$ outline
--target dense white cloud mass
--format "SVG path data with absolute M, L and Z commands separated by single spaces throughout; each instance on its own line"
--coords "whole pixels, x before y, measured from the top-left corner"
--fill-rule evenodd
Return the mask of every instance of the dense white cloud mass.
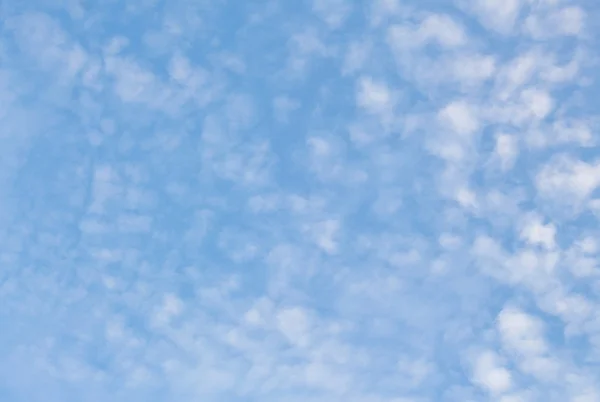
M 0 400 L 8 402 L 200 401 L 321 402 L 600 402 L 600 169 L 598 101 L 599 9 L 592 0 L 371 0 L 229 1 L 225 0 L 31 1 L 4 0 L 0 8 Z

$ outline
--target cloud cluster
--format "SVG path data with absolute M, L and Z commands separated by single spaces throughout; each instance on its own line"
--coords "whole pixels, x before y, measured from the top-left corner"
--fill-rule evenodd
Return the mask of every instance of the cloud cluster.
M 0 399 L 8 401 L 316 401 L 383 402 L 470 401 L 530 402 L 545 401 L 595 402 L 600 400 L 600 268 L 599 264 L 600 158 L 596 152 L 598 120 L 595 116 L 597 32 L 590 2 L 571 0 L 346 1 L 334 0 L 228 2 L 179 0 L 169 1 L 87 2 L 73 1 L 3 4 L 0 45 Z

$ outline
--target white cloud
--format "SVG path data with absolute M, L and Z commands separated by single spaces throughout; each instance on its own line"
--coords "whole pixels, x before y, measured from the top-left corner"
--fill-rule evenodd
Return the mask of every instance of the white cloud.
M 564 35 L 569 36 L 576 36 L 581 34 L 584 26 L 585 14 L 583 10 L 576 6 L 570 6 L 560 9 L 552 10 L 544 15 L 538 15 L 534 14 L 529 16 L 524 23 L 526 32 L 536 39 L 547 39 L 554 36 Z
M 347 18 L 351 10 L 351 3 L 346 0 L 313 0 L 313 9 L 324 21 L 330 28 L 336 29 L 343 25 L 344 22 Z
M 510 352 L 517 354 L 521 370 L 531 374 L 544 381 L 548 381 L 555 380 L 558 373 L 559 365 L 557 361 L 550 355 L 548 346 L 543 336 L 543 327 L 540 321 L 519 309 L 512 307 L 505 307 L 498 316 L 498 330 L 504 346 Z
M 308 315 L 302 308 L 296 307 L 284 309 L 277 313 L 276 319 L 277 321 L 277 327 L 288 340 L 293 345 L 302 347 L 307 346 L 310 341 L 310 323 Z
M 476 132 L 480 125 L 476 112 L 472 106 L 463 101 L 454 101 L 443 108 L 439 113 L 439 117 L 442 122 L 444 128 L 447 127 L 451 130 L 461 135 L 470 135 Z
M 379 25 L 384 21 L 391 17 L 394 17 L 401 9 L 401 4 L 400 0 L 375 0 L 370 4 L 371 8 L 369 17 L 371 25 L 375 26 Z
M 457 190 L 456 199 L 461 206 L 465 208 L 477 208 L 477 200 L 476 196 L 474 192 L 466 188 L 461 188 Z
M 512 34 L 513 30 L 521 12 L 521 8 L 523 5 L 521 0 L 475 0 L 461 3 L 466 8 L 470 9 L 480 20 L 483 25 L 487 28 L 498 33 L 506 35 Z
M 442 14 L 431 14 L 423 19 L 418 26 L 404 25 L 397 24 L 390 27 L 388 34 L 391 45 L 400 49 L 409 49 L 424 46 L 428 44 L 435 44 L 445 48 L 455 48 L 465 45 L 468 41 L 467 36 L 462 26 L 450 17 Z
M 539 245 L 550 250 L 554 248 L 555 246 L 556 227 L 552 223 L 544 224 L 540 217 L 536 216 L 532 216 L 525 221 L 519 234 L 521 239 L 532 245 Z
M 315 29 L 307 28 L 294 34 L 290 39 L 288 43 L 290 54 L 287 63 L 287 72 L 299 77 L 306 72 L 310 65 L 309 61 L 313 58 L 318 58 L 330 56 L 331 50 L 323 41 Z
M 340 229 L 340 224 L 337 220 L 331 219 L 319 222 L 312 226 L 310 230 L 314 232 L 315 239 L 317 244 L 321 249 L 330 254 L 333 254 L 337 251 L 338 247 L 336 239 L 337 234 Z
M 455 249 L 459 247 L 462 243 L 462 241 L 460 237 L 449 233 L 442 233 L 438 240 L 441 246 L 445 249 Z
M 417 37 L 423 42 L 436 42 L 442 46 L 447 47 L 454 47 L 462 45 L 468 40 L 462 26 L 451 18 L 445 15 L 435 15 L 435 14 L 425 18 L 421 23 L 417 32 Z
M 377 82 L 367 77 L 360 79 L 358 86 L 357 101 L 360 106 L 363 107 L 369 111 L 375 113 L 385 113 L 390 111 L 393 106 L 393 95 L 389 89 L 385 84 Z
M 156 311 L 153 316 L 152 320 L 155 325 L 162 326 L 169 324 L 170 320 L 180 315 L 183 309 L 183 304 L 181 300 L 176 296 L 172 294 L 168 294 L 164 296 L 164 297 L 160 307 Z
M 70 39 L 57 20 L 44 13 L 25 13 L 16 18 L 8 18 L 6 26 L 15 36 L 16 41 L 22 50 L 26 54 L 38 65 L 44 69 L 56 70 L 62 81 L 67 82 L 75 79 L 83 70 L 89 61 L 90 57 L 84 49 L 75 41 Z
M 423 358 L 415 360 L 407 358 L 403 358 L 398 363 L 399 371 L 404 380 L 407 384 L 408 388 L 416 389 L 421 386 L 423 386 L 427 379 L 435 375 L 435 366 Z
M 565 205 L 577 206 L 586 201 L 600 184 L 600 165 L 587 163 L 567 156 L 562 156 L 551 161 L 547 164 L 543 166 L 536 176 L 536 186 L 539 194 L 543 197 Z
M 495 154 L 499 160 L 501 169 L 504 171 L 508 170 L 513 167 L 519 151 L 517 139 L 513 135 L 505 134 L 498 134 L 496 138 Z
M 531 80 L 540 67 L 542 62 L 542 58 L 538 52 L 534 51 L 520 53 L 512 60 L 502 67 L 496 81 L 497 89 L 496 93 L 499 99 L 506 100 Z
M 355 73 L 361 70 L 364 66 L 369 60 L 369 56 L 371 52 L 371 45 L 367 42 L 361 41 L 353 42 L 349 45 L 346 53 L 344 59 L 342 71 L 342 75 L 347 75 Z
M 473 382 L 480 386 L 493 395 L 498 395 L 509 391 L 513 386 L 512 376 L 509 370 L 502 366 L 500 357 L 493 352 L 494 351 L 483 351 L 475 358 L 473 370 Z
M 520 96 L 523 107 L 527 108 L 531 116 L 537 119 L 543 119 L 552 111 L 553 105 L 553 100 L 547 92 L 535 89 L 527 89 L 520 93 Z
M 384 82 L 380 82 L 368 77 L 363 77 L 358 80 L 356 100 L 358 105 L 369 113 L 378 116 L 384 129 L 389 129 L 394 120 L 396 104 L 399 96 L 397 92 L 387 86 Z
M 453 73 L 459 82 L 462 82 L 472 86 L 492 78 L 497 69 L 496 61 L 493 56 L 477 54 L 470 54 L 460 55 L 453 60 Z

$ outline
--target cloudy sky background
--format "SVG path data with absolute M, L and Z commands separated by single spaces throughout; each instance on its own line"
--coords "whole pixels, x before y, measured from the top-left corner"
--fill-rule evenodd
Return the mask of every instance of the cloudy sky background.
M 170 0 L 2 0 L 0 6 L 0 400 L 8 402 L 190 401 L 423 402 L 427 401 L 600 402 L 600 155 L 598 148 L 600 2 L 593 0 L 301 0 L 296 1 Z

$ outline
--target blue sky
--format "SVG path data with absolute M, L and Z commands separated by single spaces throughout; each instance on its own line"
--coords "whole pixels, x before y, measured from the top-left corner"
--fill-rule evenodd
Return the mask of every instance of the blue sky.
M 599 7 L 593 0 L 300 0 L 294 1 L 168 0 L 7 0 L 0 3 L 0 400 L 8 402 L 182 401 L 365 402 L 600 402 L 600 156 L 598 152 Z

